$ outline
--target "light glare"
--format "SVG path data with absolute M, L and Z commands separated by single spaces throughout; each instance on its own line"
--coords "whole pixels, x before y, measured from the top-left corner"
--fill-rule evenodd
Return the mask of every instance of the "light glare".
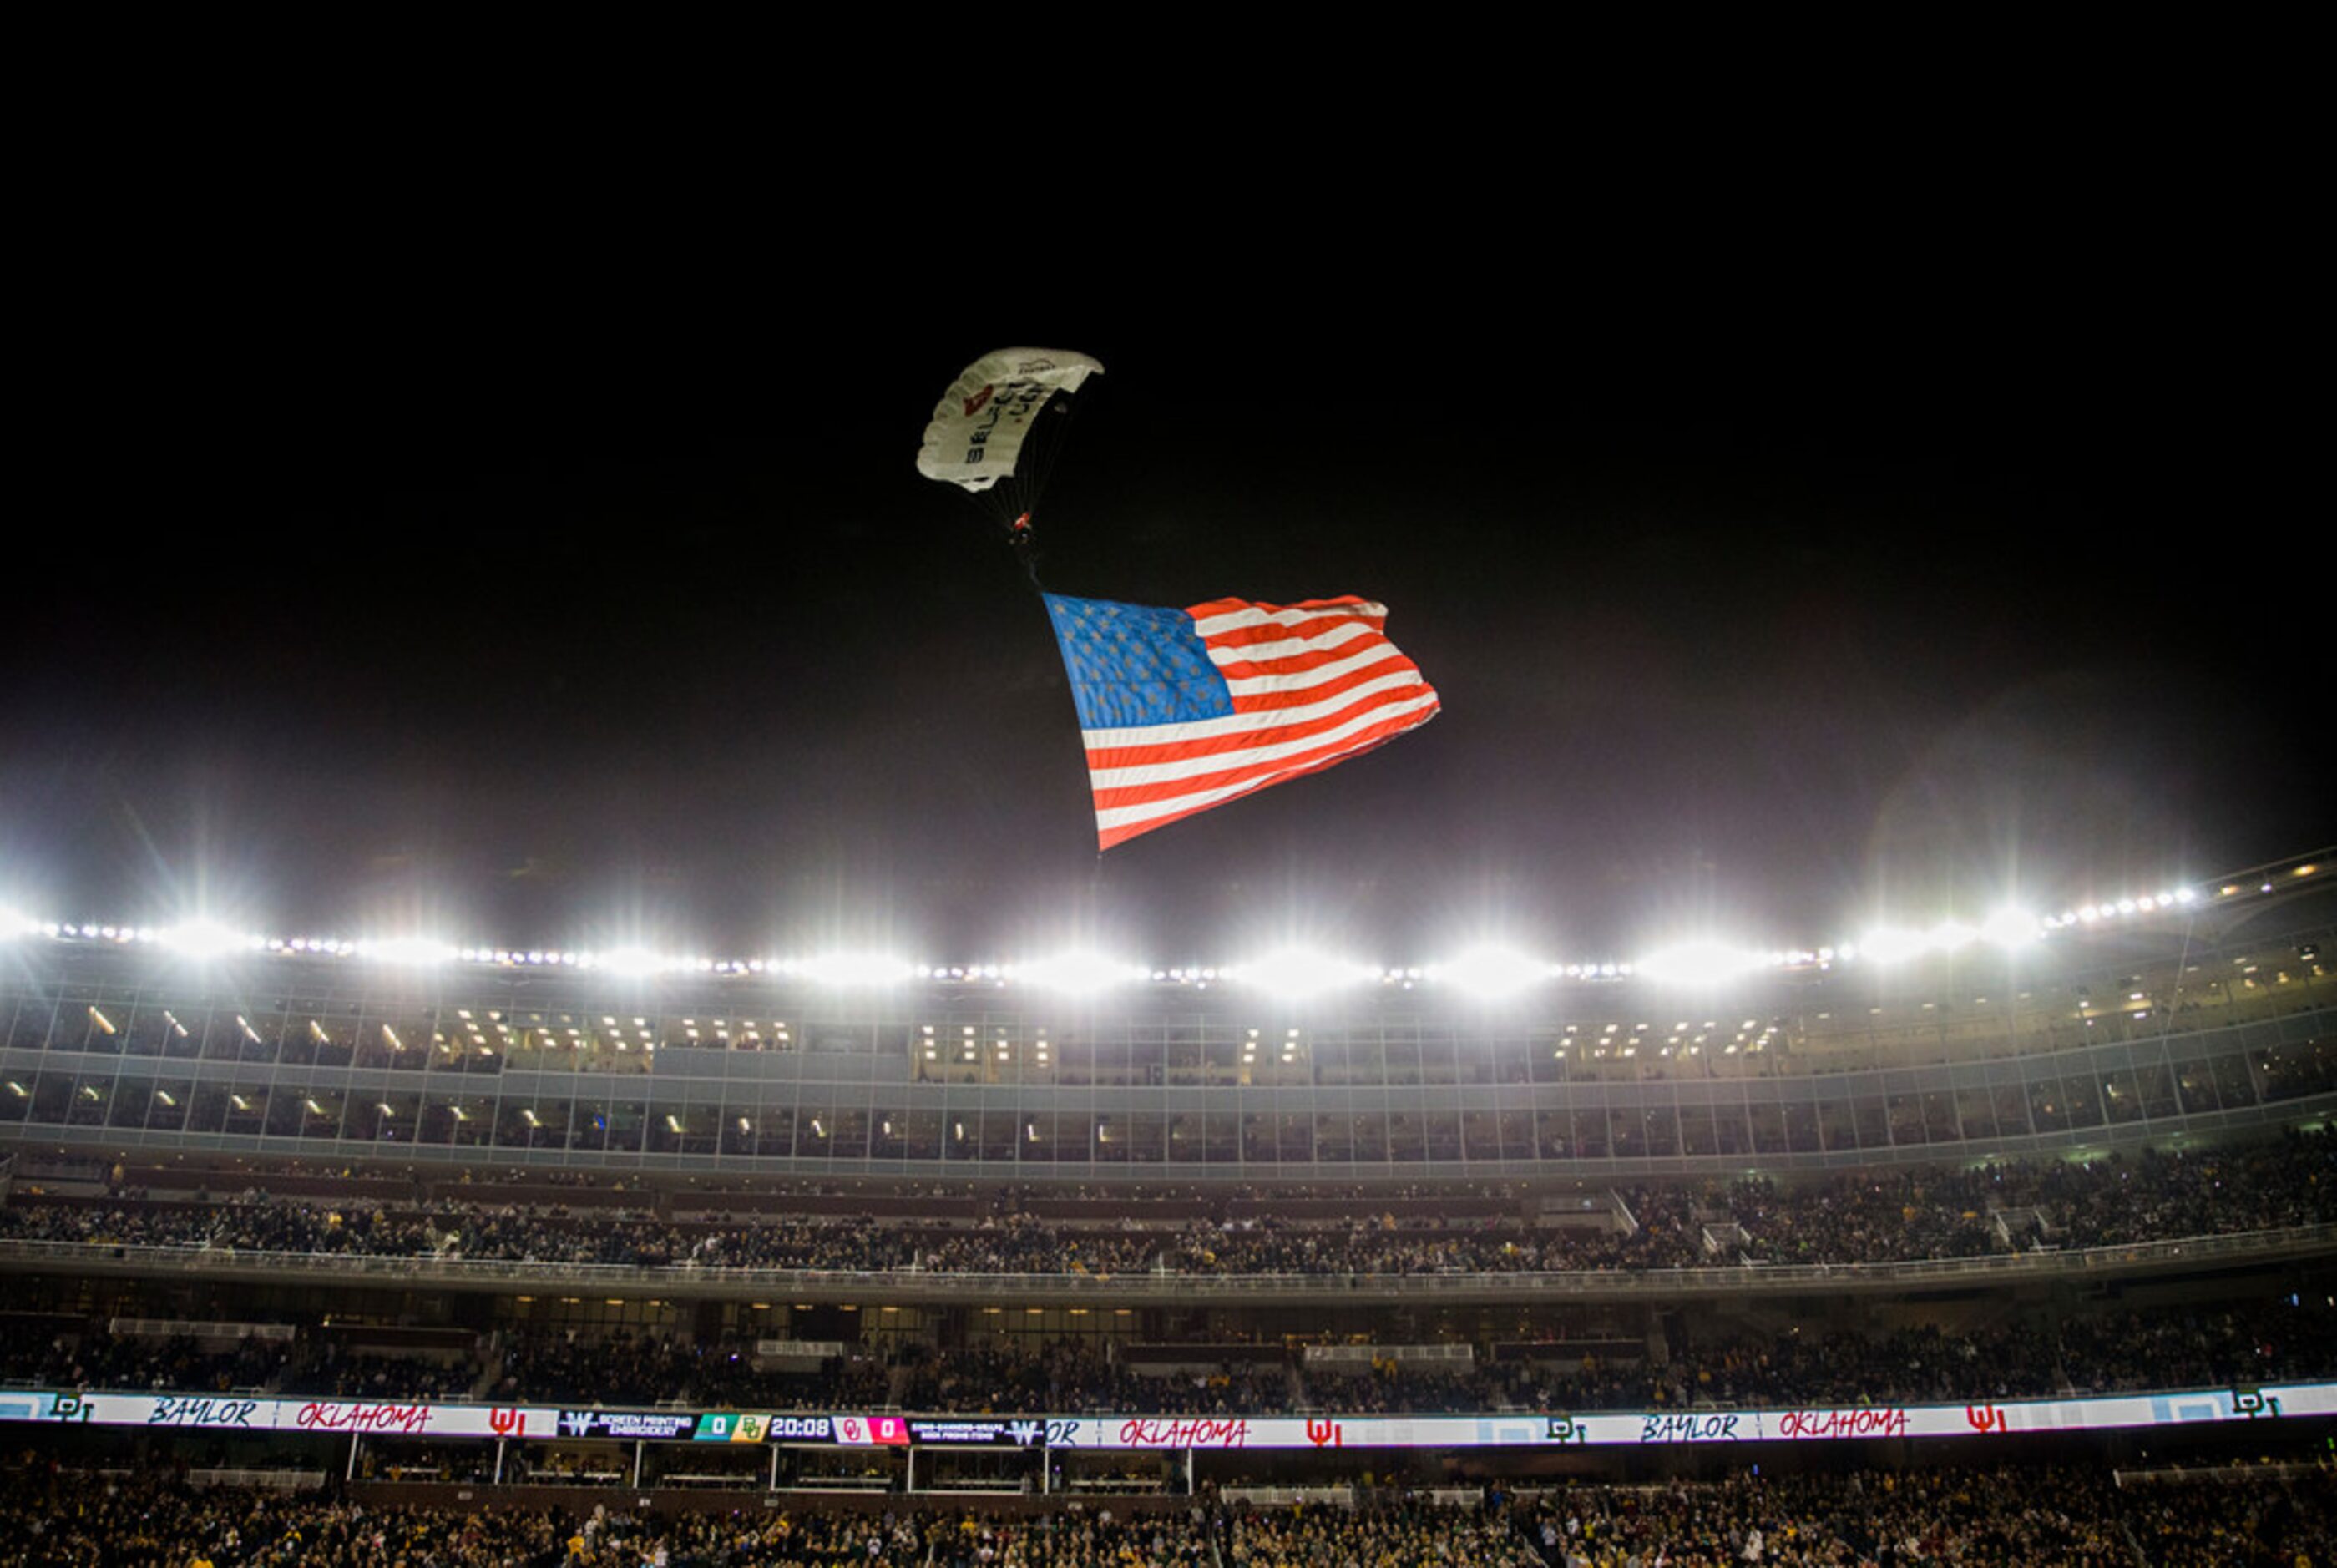
M 1114 985 L 1146 978 L 1149 970 L 1090 951 L 1081 951 L 1062 955 L 1012 968 L 1011 977 L 1030 985 L 1072 994 L 1090 994 Z
M 1509 995 L 1548 976 L 1550 967 L 1513 949 L 1490 946 L 1472 949 L 1445 965 L 1429 966 L 1428 977 L 1454 985 L 1472 995 L 1490 998 Z
M 1381 970 L 1375 965 L 1367 965 L 1310 950 L 1292 948 L 1278 951 L 1227 973 L 1231 977 L 1281 997 L 1297 999 L 1376 979 Z
M 1706 938 L 1677 944 L 1659 950 L 1635 962 L 1636 972 L 1664 983 L 1676 984 L 1719 980 L 1763 968 L 1769 963 L 1765 955 L 1716 939 Z
M 840 953 L 803 960 L 790 966 L 794 972 L 817 984 L 840 987 L 892 985 L 903 983 L 914 975 L 916 967 L 906 960 L 884 955 Z

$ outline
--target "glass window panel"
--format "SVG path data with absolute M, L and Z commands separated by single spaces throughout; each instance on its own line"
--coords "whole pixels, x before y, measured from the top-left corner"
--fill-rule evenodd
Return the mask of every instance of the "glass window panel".
M 2068 1107 L 2058 1077 L 2041 1078 L 2031 1076 L 2028 1082 L 2027 1092 L 2030 1125 L 2039 1133 L 2065 1131 L 2068 1124 Z
M 761 1158 L 791 1158 L 796 1152 L 797 1117 L 794 1104 L 766 1100 L 755 1110 L 739 1112 L 749 1121 L 748 1132 L 754 1142 L 753 1153 Z
M 144 1128 L 153 1100 L 153 1086 L 143 1080 L 126 1079 L 118 1083 L 112 1097 L 108 1112 L 108 1124 L 115 1129 L 136 1130 Z
M 351 1095 L 353 1102 L 371 1104 L 376 1113 L 373 1141 L 378 1145 L 411 1145 L 416 1142 L 423 1101 L 418 1091 L 410 1089 L 392 1089 L 374 1097 L 362 1093 Z
M 2227 1108 L 2250 1106 L 2257 1103 L 2257 1094 L 2245 1058 L 2239 1054 L 2234 1053 L 2214 1058 L 2214 1071 L 2222 1103 Z
M 1418 1086 L 1422 1081 L 1421 1047 L 1416 1039 L 1390 1039 L 1384 1046 L 1386 1082 L 1393 1086 L 1407 1087 Z
M 2220 1110 L 2221 1102 L 2212 1070 L 2205 1059 L 2195 1059 L 2176 1063 L 2176 1080 L 2183 1112 L 2193 1114 Z
M 455 1120 L 453 1101 L 445 1093 L 433 1093 L 423 1097 L 421 1110 L 414 1136 L 417 1143 L 434 1146 L 451 1143 Z
M 1106 1162 L 1147 1165 L 1159 1164 L 1165 1158 L 1166 1118 L 1159 1113 L 1140 1112 L 1100 1118 L 1098 1156 Z
M 149 1105 L 145 1125 L 150 1132 L 177 1132 L 185 1128 L 191 1102 L 194 1093 L 191 1081 L 184 1079 L 170 1079 L 156 1082 Z
M 84 1073 L 73 1089 L 66 1117 L 69 1125 L 101 1126 L 106 1125 L 107 1112 L 113 1092 L 114 1081 L 111 1073 Z
M 93 1003 L 70 1003 L 51 1045 L 53 1049 L 69 1049 L 90 1054 L 120 1054 L 122 1047 L 121 1030 L 127 1014 L 121 1007 L 103 1008 Z
M 608 1111 L 607 1150 L 611 1152 L 639 1152 L 642 1150 L 646 1119 L 644 1103 L 640 1101 L 627 1098 L 611 1101 Z
M 272 1096 L 266 1117 L 265 1130 L 268 1136 L 277 1138 L 298 1138 L 305 1113 L 306 1092 L 297 1087 L 285 1087 Z
M 2177 1112 L 2174 1077 L 2169 1066 L 2165 1062 L 2151 1062 L 2139 1064 L 2134 1069 L 2137 1090 L 2141 1097 L 2145 1116 L 2156 1119 L 2174 1116 Z
M 1011 1164 L 1018 1159 L 1018 1146 L 1023 1140 L 1022 1124 L 1013 1111 L 1002 1109 L 992 1109 L 964 1118 L 974 1137 L 976 1158 L 986 1162 Z
M 53 1007 L 46 1000 L 27 996 L 20 999 L 7 1038 L 8 1048 L 19 1050 L 38 1050 L 45 1045 L 49 1035 Z
M 213 1010 L 208 1017 L 203 1030 L 202 1058 L 207 1061 L 239 1061 L 247 1042 L 244 1032 L 249 1027 L 245 1016 L 230 1008 Z
M 329 1142 L 337 1138 L 346 1121 L 348 1093 L 340 1090 L 319 1089 L 311 1093 L 299 1095 L 301 1112 L 299 1136 L 306 1140 Z
M 892 1113 L 903 1141 L 902 1158 L 921 1161 L 934 1161 L 942 1158 L 945 1131 L 945 1118 L 942 1111 L 932 1109 L 915 1109 Z
M 125 1051 L 130 1055 L 153 1058 L 163 1055 L 169 1040 L 173 1036 L 173 1027 L 165 1007 L 148 1005 L 138 1008 L 127 1025 Z
M 2062 1078 L 2062 1087 L 2068 1100 L 2068 1125 L 2074 1129 L 2086 1129 L 2102 1125 L 2103 1114 L 2096 1084 L 2091 1077 L 2073 1071 Z
M 2099 1102 L 2107 1122 L 2114 1125 L 2134 1122 L 2141 1119 L 2144 1112 L 2131 1069 L 2117 1068 L 2103 1073 L 2099 1079 Z
M 584 1096 L 575 1100 L 568 1129 L 568 1148 L 574 1151 L 598 1151 L 605 1149 L 610 1121 L 610 1103 L 603 1096 Z
M 1821 1150 L 1817 1107 L 1810 1102 L 1788 1102 L 1784 1106 L 1787 1148 L 1798 1152 L 1815 1152 Z
M 1573 1138 L 1574 1157 L 1580 1159 L 1601 1159 L 1609 1157 L 1611 1149 L 1608 1130 L 1606 1111 L 1602 1108 L 1578 1108 L 1572 1114 Z
M 865 1161 L 869 1152 L 870 1117 L 867 1110 L 860 1108 L 842 1108 L 837 1111 L 836 1130 L 828 1153 L 831 1158 Z
M 538 1098 L 532 1101 L 510 1097 L 498 1102 L 494 1140 L 498 1147 L 523 1149 L 566 1147 L 569 1102 Z
M 1712 1156 L 1719 1153 L 1712 1110 L 1708 1106 L 1683 1105 L 1678 1110 L 1680 1128 L 1681 1152 L 1687 1156 Z
M 256 1085 L 237 1085 L 228 1089 L 221 1126 L 221 1132 L 236 1135 L 255 1136 L 263 1133 L 271 1094 L 268 1089 Z
M 719 1143 L 719 1106 L 706 1104 L 689 1104 L 665 1098 L 653 1098 L 645 1107 L 641 1132 L 648 1152 L 688 1155 L 712 1153 Z

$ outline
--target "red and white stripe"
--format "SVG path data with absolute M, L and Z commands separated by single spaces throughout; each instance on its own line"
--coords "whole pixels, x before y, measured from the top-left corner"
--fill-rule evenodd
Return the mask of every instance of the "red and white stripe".
M 1188 608 L 1211 659 L 1227 682 L 1235 711 L 1230 716 L 1182 723 L 1083 731 L 1097 811 L 1100 848 L 1107 848 L 1157 828 L 1286 779 L 1321 770 L 1428 721 L 1439 709 L 1437 693 L 1383 632 L 1386 607 L 1351 595 L 1283 607 L 1225 599 Z

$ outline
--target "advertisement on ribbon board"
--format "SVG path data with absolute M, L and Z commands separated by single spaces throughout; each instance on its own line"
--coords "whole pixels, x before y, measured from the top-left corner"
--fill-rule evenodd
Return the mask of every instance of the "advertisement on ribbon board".
M 1734 1444 L 1992 1436 L 2337 1416 L 2337 1383 L 2311 1383 L 2054 1400 L 2013 1400 L 1957 1405 L 1824 1406 L 1681 1412 L 1510 1413 L 1473 1416 L 1148 1416 L 963 1417 L 864 1414 L 649 1411 L 183 1395 L 141 1395 L 0 1389 L 0 1423 L 169 1428 L 200 1431 L 448 1437 L 834 1444 L 846 1446 L 1000 1446 L 1089 1450 L 1409 1449 Z

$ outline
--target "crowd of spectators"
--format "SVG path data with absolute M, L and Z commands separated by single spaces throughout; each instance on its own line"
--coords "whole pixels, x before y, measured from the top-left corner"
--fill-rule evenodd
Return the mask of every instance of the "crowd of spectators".
M 591 1335 L 572 1329 L 533 1329 L 508 1333 L 501 1373 L 488 1390 L 494 1402 L 535 1401 L 615 1406 L 670 1403 L 772 1410 L 884 1407 L 893 1404 L 890 1367 L 879 1357 L 841 1357 L 814 1363 L 758 1363 L 751 1343 L 720 1337 L 705 1340 L 650 1331 Z
M 636 1514 L 601 1504 L 568 1509 L 377 1504 L 337 1494 L 188 1488 L 165 1477 L 60 1472 L 30 1461 L 0 1472 L 0 1536 L 27 1568 L 1712 1568 L 2049 1563 L 2058 1568 L 2284 1568 L 2331 1562 L 2337 1552 L 2337 1492 L 2325 1475 L 2237 1470 L 2121 1486 L 2101 1471 L 2043 1466 L 1876 1471 L 1657 1485 L 1579 1483 L 1528 1495 L 1440 1503 L 1398 1491 L 1364 1491 L 1350 1506 L 1255 1507 L 1209 1499 L 1116 1517 L 1110 1506 L 1071 1504 L 1040 1514 L 949 1508 L 874 1513 L 830 1510 L 797 1498 L 786 1507 Z
M 1351 1563 L 1366 1568 L 1540 1568 L 1543 1561 L 1505 1509 L 1472 1510 L 1400 1501 L 1364 1509 L 1325 1505 L 1257 1510 L 1237 1507 L 1217 1523 L 1226 1568 L 1343 1568 Z
M 796 1509 L 666 1514 L 635 1514 L 597 1506 L 582 1515 L 546 1509 L 369 1505 L 340 1497 L 218 1487 L 198 1490 L 148 1477 L 45 1474 L 34 1464 L 0 1473 L 0 1537 L 24 1568 L 925 1568 L 949 1521 L 939 1515 L 855 1515 Z
M 2048 1248 L 2107 1247 L 2337 1221 L 2337 1129 L 2228 1150 L 2113 1156 L 2089 1163 L 2020 1161 L 1960 1171 L 1928 1168 L 1857 1171 L 1792 1187 L 1760 1180 L 1638 1186 L 1621 1192 L 1610 1223 L 1541 1224 L 1530 1194 L 1493 1213 L 1474 1202 L 1462 1217 L 1357 1210 L 1326 1218 L 1286 1218 L 1229 1195 L 1207 1212 L 1164 1223 L 1146 1216 L 1147 1200 L 1129 1194 L 1114 1220 L 1041 1218 L 1014 1190 L 993 1193 L 976 1220 L 932 1223 L 838 1212 L 680 1220 L 652 1214 L 464 1198 L 444 1185 L 419 1209 L 269 1196 L 258 1187 L 231 1201 L 158 1201 L 127 1191 L 90 1199 L 17 1191 L 0 1210 L 0 1238 L 129 1246 L 712 1269 L 925 1271 L 973 1274 L 1087 1273 L 1387 1275 L 1679 1268 L 1717 1263 L 1850 1265 L 1979 1256 Z
M 279 1379 L 292 1348 L 289 1341 L 249 1338 L 228 1343 L 202 1342 L 189 1335 L 114 1335 L 93 1324 L 83 1329 L 40 1335 L 0 1336 L 0 1380 L 53 1387 L 219 1393 L 270 1387 Z

